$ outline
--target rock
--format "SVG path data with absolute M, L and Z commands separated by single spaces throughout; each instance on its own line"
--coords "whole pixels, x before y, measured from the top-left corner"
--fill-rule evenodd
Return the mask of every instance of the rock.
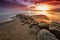
M 55 33 L 55 35 L 59 40 L 60 38 L 60 23 L 54 22 L 53 22 L 49 25 L 49 29 L 54 35 Z
M 41 19 L 49 20 L 49 18 L 45 15 L 33 15 L 35 16 L 31 16 L 38 19 L 43 18 Z
M 38 24 L 41 29 L 48 29 L 49 26 L 50 25 L 44 22 L 41 22 Z
M 49 30 L 53 30 L 60 31 L 60 23 L 54 22 L 52 22 L 49 26 Z
M 20 21 L 24 23 L 25 24 L 30 24 L 28 25 L 33 24 L 35 23 L 34 19 L 30 16 L 22 15 L 24 14 L 20 14 L 16 16 L 19 16 Z
M 29 33 L 32 34 L 37 34 L 40 30 L 40 29 L 37 24 L 32 24 L 30 27 Z
M 55 35 L 51 33 L 47 30 L 46 29 L 42 29 L 42 31 L 41 29 L 37 35 L 37 40 L 58 40 L 55 36 Z

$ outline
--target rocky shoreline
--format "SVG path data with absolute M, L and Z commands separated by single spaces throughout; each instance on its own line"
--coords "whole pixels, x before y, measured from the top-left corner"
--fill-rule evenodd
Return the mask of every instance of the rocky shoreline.
M 53 22 L 49 24 L 47 24 L 47 23 L 42 21 L 42 22 L 39 23 L 34 20 L 31 16 L 28 16 L 20 14 L 16 16 L 16 20 L 13 21 L 0 24 L 0 40 L 60 40 L 60 23 L 54 22 Z M 41 37 L 42 37 L 42 38 L 41 39 Z
M 42 21 L 42 22 L 39 23 L 34 20 L 32 18 L 29 17 L 29 18 L 26 18 L 27 20 L 26 22 L 28 24 L 30 23 L 30 27 L 29 28 L 30 28 L 30 32 L 31 34 L 37 34 L 38 35 L 39 33 L 38 32 L 39 32 L 39 30 L 42 30 L 42 29 L 47 29 L 48 31 L 51 32 L 52 34 L 55 35 L 57 38 L 60 39 L 59 35 L 60 36 L 60 23 L 57 23 L 57 22 L 52 22 L 50 24 L 48 24 Z M 30 21 L 29 23 L 28 21 Z M 47 38 L 46 40 L 48 40 Z M 49 39 L 52 40 L 52 39 Z M 30 19 L 28 20 L 28 19 Z M 33 23 L 31 24 L 31 23 Z M 24 18 L 24 17 L 23 17 Z M 25 20 L 25 19 L 24 20 Z M 32 20 L 32 21 L 31 20 Z M 34 22 L 33 22 L 34 21 Z M 52 37 L 52 36 L 51 36 Z M 38 38 L 38 37 L 37 37 Z M 42 40 L 42 39 L 41 40 Z

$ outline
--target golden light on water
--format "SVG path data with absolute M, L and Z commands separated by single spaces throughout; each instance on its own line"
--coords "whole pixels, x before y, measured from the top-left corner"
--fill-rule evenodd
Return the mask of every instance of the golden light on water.
M 39 4 L 41 5 L 37 5 L 35 8 L 35 10 L 37 10 L 36 14 L 43 15 L 47 15 L 49 13 L 46 11 L 50 10 L 50 6 L 46 4 Z
M 46 11 L 34 11 L 36 15 L 47 15 L 49 13 Z
M 37 7 L 33 8 L 38 11 L 36 14 L 47 15 L 49 13 L 46 11 L 51 10 L 51 6 L 47 4 L 41 4 L 43 3 L 40 4 L 35 6 Z

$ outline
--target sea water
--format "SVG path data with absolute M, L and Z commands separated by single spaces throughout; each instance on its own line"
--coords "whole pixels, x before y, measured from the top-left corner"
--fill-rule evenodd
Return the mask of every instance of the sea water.
M 14 16 L 15 18 L 17 14 L 21 14 L 23 11 L 18 8 L 6 7 L 0 7 L 0 23 L 1 23 L 14 20 L 15 19 Z

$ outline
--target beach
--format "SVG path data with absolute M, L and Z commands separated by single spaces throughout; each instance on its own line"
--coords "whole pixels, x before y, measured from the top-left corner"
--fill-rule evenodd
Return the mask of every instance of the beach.
M 29 34 L 29 25 L 25 24 L 26 25 L 21 25 L 21 23 L 19 19 L 17 17 L 17 19 L 13 21 L 0 24 L 0 40 L 35 40 L 35 38 L 36 36 L 32 34 Z

